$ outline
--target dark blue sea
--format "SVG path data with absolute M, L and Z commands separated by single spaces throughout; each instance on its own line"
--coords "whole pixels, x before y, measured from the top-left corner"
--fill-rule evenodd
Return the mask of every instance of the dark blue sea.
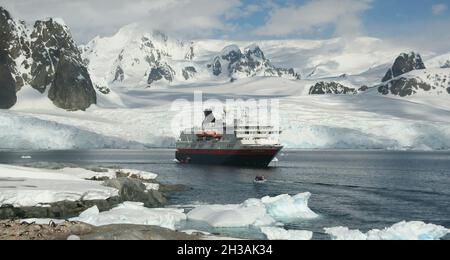
M 171 205 L 222 204 L 240 203 L 249 198 L 260 198 L 267 195 L 273 196 L 287 193 L 293 195 L 307 191 L 313 193 L 309 203 L 310 208 L 321 216 L 317 219 L 289 224 L 287 228 L 308 230 L 313 231 L 315 240 L 327 238 L 323 231 L 324 227 L 344 226 L 365 231 L 375 228 L 384 228 L 404 220 L 408 221 L 417 220 L 450 227 L 450 152 L 344 151 L 307 151 L 285 150 L 278 156 L 278 162 L 272 163 L 268 169 L 259 169 L 213 166 L 182 165 L 174 162 L 174 150 L 155 150 L 143 151 L 112 150 L 100 151 L 57 151 L 35 152 L 26 151 L 0 152 L 0 163 L 19 164 L 38 162 L 53 162 L 77 164 L 83 166 L 117 166 L 144 170 L 159 173 L 159 181 L 164 183 L 188 185 L 192 190 L 172 194 L 169 201 Z M 254 229 L 218 229 L 209 231 L 248 238 L 262 238 Z M 253 180 L 256 175 L 265 175 L 269 181 L 263 184 L 254 184 Z M 207 229 L 200 224 L 188 228 Z M 22 159 L 23 155 L 31 156 L 31 159 Z

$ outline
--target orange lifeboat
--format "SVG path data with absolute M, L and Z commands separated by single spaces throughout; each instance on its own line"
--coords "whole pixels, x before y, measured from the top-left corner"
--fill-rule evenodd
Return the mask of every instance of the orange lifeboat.
M 196 133 L 197 137 L 204 138 L 202 137 L 211 138 L 221 138 L 222 136 L 222 134 L 215 132 L 217 131 L 212 131 L 210 130 L 208 131 L 201 131 Z

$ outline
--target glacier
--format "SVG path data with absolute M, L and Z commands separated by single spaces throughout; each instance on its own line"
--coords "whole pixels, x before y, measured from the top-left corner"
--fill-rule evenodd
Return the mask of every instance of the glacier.
M 180 86 L 165 90 L 152 89 L 140 90 L 116 89 L 110 94 L 99 97 L 99 105 L 92 107 L 85 112 L 69 112 L 38 102 L 20 102 L 9 111 L 0 111 L 0 137 L 2 141 L 0 149 L 32 149 L 36 150 L 55 149 L 78 149 L 127 148 L 144 149 L 148 147 L 173 148 L 180 131 L 191 126 L 187 122 L 174 125 L 172 121 L 178 118 L 182 119 L 191 114 L 182 105 L 176 106 L 171 102 L 175 99 L 182 98 L 191 103 L 194 91 L 201 90 L 207 97 L 221 100 L 238 95 L 255 99 L 278 98 L 280 105 L 281 142 L 286 148 L 301 149 L 375 149 L 398 150 L 450 150 L 450 105 L 446 96 L 418 96 L 400 99 L 396 97 L 379 95 L 373 91 L 353 96 L 308 96 L 308 80 L 294 81 L 286 79 L 261 77 L 256 79 L 227 83 L 219 87 L 192 85 Z M 30 100 L 30 95 L 20 94 L 26 87 L 19 91 L 19 99 Z

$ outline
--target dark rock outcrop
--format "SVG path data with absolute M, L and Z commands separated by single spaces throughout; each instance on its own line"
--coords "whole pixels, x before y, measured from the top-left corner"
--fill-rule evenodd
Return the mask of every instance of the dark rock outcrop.
M 402 77 L 397 79 L 392 80 L 378 88 L 379 93 L 386 95 L 390 94 L 395 95 L 402 97 L 410 96 L 417 93 L 418 90 L 421 89 L 424 91 L 429 91 L 434 87 L 416 78 L 406 78 Z
M 168 64 L 159 64 L 155 67 L 151 68 L 147 83 L 150 85 L 153 83 L 161 80 L 164 79 L 169 82 L 172 82 L 174 78 L 175 72 Z
M 370 88 L 368 86 L 364 85 L 362 86 L 357 90 L 360 92 L 364 92 L 368 90 Z
M 188 60 L 193 60 L 195 56 L 194 49 L 195 48 L 191 45 L 188 51 L 185 56 L 185 59 Z
M 0 50 L 0 109 L 7 109 L 11 108 L 15 104 L 17 100 L 16 91 L 16 85 L 14 80 L 11 74 L 11 70 L 9 68 L 8 63 L 10 62 L 8 54 L 4 50 Z
M 113 82 L 120 81 L 118 82 L 122 82 L 124 79 L 124 73 L 123 69 L 119 66 L 117 66 L 116 69 L 114 78 Z
M 185 80 L 188 80 L 192 78 L 196 75 L 197 71 L 195 67 L 191 66 L 187 66 L 189 67 L 185 67 L 182 71 L 182 74 Z
M 26 24 L 22 21 L 16 21 L 13 19 L 8 11 L 1 7 L 0 8 L 0 50 L 6 53 L 1 54 L 9 57 L 3 58 L 2 63 L 4 66 L 3 68 L 8 70 L 13 76 L 15 87 L 17 91 L 21 89 L 29 78 L 27 71 L 29 70 L 30 66 L 28 59 L 30 58 L 31 52 L 26 31 Z
M 423 61 L 420 55 L 413 52 L 409 53 L 411 54 L 402 53 L 399 57 L 397 57 L 392 67 L 388 71 L 384 77 L 383 76 L 382 82 L 386 82 L 392 79 L 409 72 L 414 70 L 418 70 L 425 69 L 425 66 Z
M 146 186 L 140 180 L 127 178 L 116 178 L 118 179 L 106 180 L 104 183 L 105 186 L 115 188 L 119 190 L 119 194 L 120 198 L 124 201 L 143 202 L 145 207 L 158 207 L 163 205 L 167 203 L 166 199 L 159 191 L 155 190 L 146 190 Z
M 220 61 L 220 57 L 215 57 L 213 63 L 207 67 L 212 68 L 213 75 L 218 76 L 222 73 L 222 66 Z
M 309 94 L 312 95 L 317 95 L 336 94 L 350 94 L 354 95 L 358 93 L 356 89 L 348 87 L 336 82 L 319 82 L 310 88 Z
M 96 94 L 86 68 L 82 66 L 78 63 L 65 56 L 62 56 L 58 63 L 53 81 L 48 94 L 49 99 L 58 107 L 71 111 L 78 110 L 85 110 L 92 104 L 96 104 Z

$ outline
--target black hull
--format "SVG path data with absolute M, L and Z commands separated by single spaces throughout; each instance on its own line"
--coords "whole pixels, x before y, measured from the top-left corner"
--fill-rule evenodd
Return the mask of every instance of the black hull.
M 176 150 L 176 158 L 180 163 L 193 164 L 216 165 L 239 166 L 247 167 L 264 168 L 268 167 L 269 165 L 281 149 L 282 148 L 260 152 L 262 151 L 242 153 L 217 153 L 217 151 L 211 153 L 207 152 L 201 153 L 189 151 L 184 151 Z

